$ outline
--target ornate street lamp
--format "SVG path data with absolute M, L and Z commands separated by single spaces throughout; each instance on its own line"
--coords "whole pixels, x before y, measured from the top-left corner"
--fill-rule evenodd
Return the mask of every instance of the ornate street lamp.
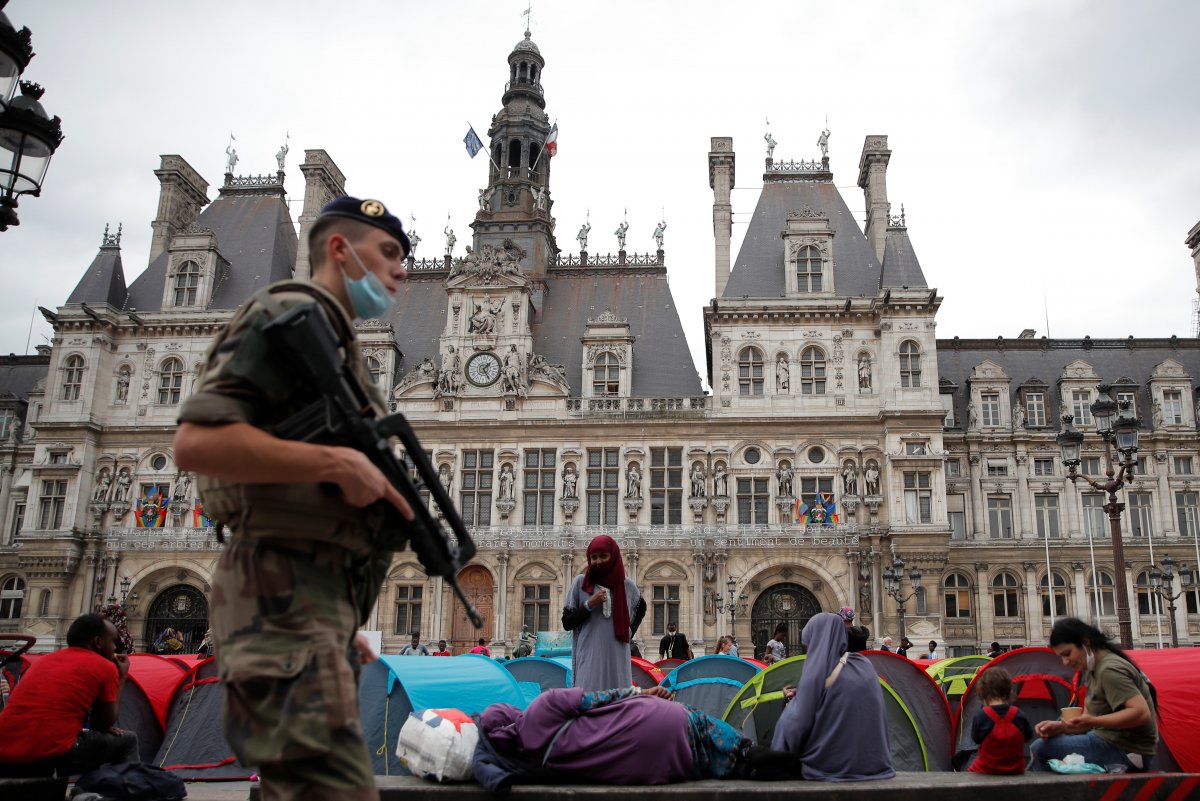
M 719 592 L 713 598 L 718 615 L 728 611 L 730 616 L 730 636 L 734 636 L 736 617 L 740 614 L 745 616 L 749 598 L 745 592 L 737 593 L 737 577 L 731 576 L 726 580 L 727 596 L 722 596 Z
M 124 576 L 120 582 L 121 594 L 121 604 L 124 606 L 128 598 L 131 581 L 128 576 Z
M 32 58 L 31 33 L 27 27 L 17 31 L 5 15 L 0 11 L 0 232 L 19 224 L 16 209 L 20 195 L 39 196 L 51 157 L 63 140 L 60 117 L 50 118 L 40 103 L 44 89 L 36 84 L 18 79 Z M 22 94 L 13 99 L 13 90 L 19 83 Z M 7 5 L 7 0 L 0 0 L 0 9 Z
M 1161 568 L 1153 566 L 1149 572 L 1151 590 L 1159 597 L 1160 601 L 1166 601 L 1168 605 L 1169 622 L 1171 630 L 1172 647 L 1178 648 L 1177 624 L 1175 618 L 1176 608 L 1175 601 L 1182 597 L 1193 588 L 1194 576 L 1192 569 L 1185 564 L 1178 565 L 1178 573 L 1181 586 L 1179 592 L 1172 593 L 1174 577 L 1175 559 L 1168 554 L 1162 557 Z
M 1085 435 L 1073 427 L 1074 415 L 1062 415 L 1063 427 L 1057 439 L 1060 446 L 1063 463 L 1068 469 L 1068 479 L 1074 483 L 1081 478 L 1092 487 L 1107 493 L 1107 503 L 1102 507 L 1108 515 L 1113 552 L 1117 614 L 1122 648 L 1132 648 L 1132 627 L 1121 530 L 1120 516 L 1126 505 L 1117 500 L 1116 492 L 1128 483 L 1136 466 L 1139 420 L 1128 401 L 1114 402 L 1109 394 L 1110 386 L 1100 385 L 1097 399 L 1091 406 L 1091 412 L 1096 424 L 1097 432 L 1105 443 L 1105 476 L 1103 480 L 1082 475 L 1076 472 L 1081 460 L 1081 447 Z M 1120 459 L 1115 471 L 1112 455 L 1114 445 Z
M 883 571 L 883 577 L 885 590 L 898 604 L 901 640 L 906 636 L 906 605 L 907 601 L 916 597 L 921 588 L 921 583 L 922 574 L 914 564 L 908 575 L 913 590 L 908 595 L 903 594 L 903 584 L 905 561 L 897 554 L 892 565 Z

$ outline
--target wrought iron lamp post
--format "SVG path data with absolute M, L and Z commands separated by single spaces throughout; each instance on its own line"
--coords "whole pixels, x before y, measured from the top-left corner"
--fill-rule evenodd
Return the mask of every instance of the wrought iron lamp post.
M 912 588 L 912 592 L 903 595 L 903 584 L 905 562 L 898 554 L 894 559 L 892 566 L 884 570 L 883 577 L 885 590 L 898 604 L 901 640 L 906 636 L 906 605 L 907 601 L 916 597 L 921 588 L 921 583 L 922 574 L 916 566 L 911 567 L 908 575 Z
M 1150 571 L 1150 583 L 1152 591 L 1159 597 L 1160 601 L 1166 601 L 1168 606 L 1169 622 L 1171 630 L 1171 640 L 1173 648 L 1178 648 L 1178 635 L 1175 617 L 1176 609 L 1175 601 L 1182 597 L 1193 588 L 1194 577 L 1192 569 L 1185 564 L 1179 565 L 1178 572 L 1180 583 L 1180 588 L 1179 592 L 1172 593 L 1174 577 L 1175 560 L 1169 554 L 1162 557 L 1161 564 L 1161 569 L 1153 566 Z
M 8 0 L 0 0 L 0 232 L 19 224 L 16 209 L 20 195 L 39 196 L 50 159 L 63 140 L 60 117 L 50 118 L 39 102 L 44 90 L 38 84 L 18 80 L 34 54 L 31 43 L 31 33 L 27 27 L 17 31 L 2 11 Z M 19 83 L 22 94 L 13 99 L 13 91 Z
M 726 581 L 727 594 L 723 597 L 719 592 L 713 599 L 718 613 L 722 614 L 728 610 L 730 618 L 730 636 L 734 636 L 736 617 L 740 614 L 745 616 L 749 598 L 745 592 L 737 593 L 737 577 L 731 576 Z
M 1102 507 L 1108 515 L 1113 552 L 1117 614 L 1121 646 L 1127 649 L 1132 647 L 1132 625 L 1120 520 L 1125 504 L 1117 500 L 1116 492 L 1130 482 L 1136 463 L 1135 455 L 1138 449 L 1138 429 L 1140 422 L 1127 400 L 1118 404 L 1110 398 L 1110 385 L 1100 385 L 1098 389 L 1098 397 L 1090 408 L 1098 433 L 1104 442 L 1105 479 L 1097 479 L 1076 473 L 1081 460 L 1081 447 L 1085 436 L 1073 426 L 1074 415 L 1063 415 L 1063 428 L 1057 438 L 1061 450 L 1063 463 L 1068 469 L 1068 479 L 1074 483 L 1081 478 L 1092 487 L 1107 493 L 1107 503 Z M 1114 467 L 1112 452 L 1114 446 L 1121 461 Z

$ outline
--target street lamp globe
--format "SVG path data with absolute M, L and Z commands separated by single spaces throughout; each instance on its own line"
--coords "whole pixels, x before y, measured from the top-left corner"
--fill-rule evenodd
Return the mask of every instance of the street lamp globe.
M 1126 461 L 1131 461 L 1138 449 L 1139 429 L 1140 421 L 1132 410 L 1132 404 L 1128 401 L 1122 401 L 1121 410 L 1112 427 L 1115 437 L 1117 450 L 1121 453 Z
M 31 31 L 25 26 L 18 32 L 2 10 L 7 4 L 8 0 L 0 0 L 0 107 L 7 105 L 13 94 L 20 76 L 34 55 L 31 44 Z
M 1062 429 L 1056 438 L 1060 448 L 1064 466 L 1070 470 L 1078 466 L 1081 461 L 1081 450 L 1085 435 L 1073 426 L 1074 416 L 1070 414 L 1063 414 L 1062 419 Z
M 0 232 L 19 223 L 16 212 L 19 196 L 26 194 L 38 197 L 51 158 L 63 139 L 60 118 L 48 116 L 40 102 L 44 90 L 38 84 L 22 81 L 20 85 L 23 94 L 12 100 L 0 114 Z
M 1110 385 L 1099 385 L 1097 400 L 1091 404 L 1091 411 L 1097 430 L 1102 436 L 1106 436 L 1113 426 L 1113 422 L 1118 410 L 1118 406 L 1109 393 L 1111 389 Z

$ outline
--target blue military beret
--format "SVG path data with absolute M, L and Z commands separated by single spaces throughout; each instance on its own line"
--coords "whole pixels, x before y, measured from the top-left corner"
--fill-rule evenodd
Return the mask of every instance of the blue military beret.
M 400 219 L 387 210 L 383 203 L 374 199 L 363 200 L 349 196 L 342 196 L 331 201 L 322 208 L 320 217 L 334 216 L 352 219 L 382 229 L 400 242 L 405 250 L 405 256 L 412 253 L 411 243 L 402 226 Z

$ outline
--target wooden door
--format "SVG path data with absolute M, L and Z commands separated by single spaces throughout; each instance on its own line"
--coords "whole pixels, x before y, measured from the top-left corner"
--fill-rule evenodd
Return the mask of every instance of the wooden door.
M 458 579 L 467 597 L 478 610 L 484 621 L 484 628 L 476 629 L 466 615 L 466 610 L 457 597 L 453 595 L 451 633 L 451 646 L 454 654 L 465 653 L 475 646 L 479 638 L 484 636 L 489 644 L 493 636 L 493 597 L 494 583 L 491 573 L 484 567 L 477 565 L 469 565 L 460 571 Z

